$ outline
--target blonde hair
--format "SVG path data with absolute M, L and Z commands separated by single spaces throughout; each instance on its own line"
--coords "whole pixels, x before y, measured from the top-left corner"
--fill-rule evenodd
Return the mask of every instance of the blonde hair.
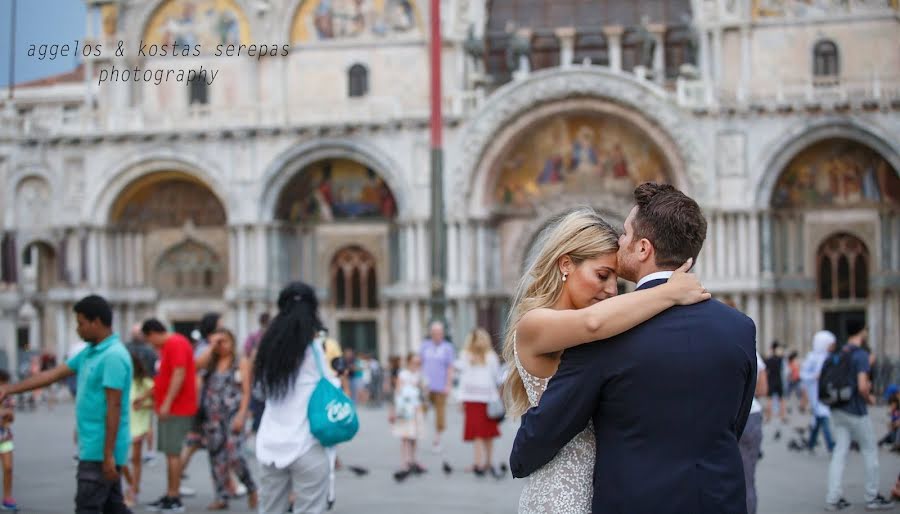
M 486 330 L 482 328 L 475 328 L 467 337 L 464 345 L 463 352 L 467 354 L 471 360 L 471 364 L 481 365 L 485 365 L 488 353 L 494 353 L 490 336 Z
M 587 260 L 618 251 L 618 232 L 592 209 L 583 207 L 564 213 L 548 225 L 540 234 L 532 248 L 531 260 L 518 286 L 510 311 L 504 343 L 503 356 L 507 362 L 515 362 L 515 333 L 518 322 L 530 310 L 553 306 L 562 294 L 564 284 L 558 266 L 559 259 L 567 255 L 576 266 Z M 511 370 L 506 377 L 503 389 L 508 412 L 514 417 L 524 413 L 530 406 L 522 379 L 518 372 Z

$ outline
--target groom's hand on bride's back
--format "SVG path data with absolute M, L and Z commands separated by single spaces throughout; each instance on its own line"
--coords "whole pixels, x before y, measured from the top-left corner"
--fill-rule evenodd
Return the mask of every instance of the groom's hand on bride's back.
M 683 265 L 676 270 L 664 286 L 668 289 L 676 305 L 690 305 L 711 299 L 711 295 L 702 284 L 696 274 L 689 272 L 693 264 L 693 258 L 689 258 Z

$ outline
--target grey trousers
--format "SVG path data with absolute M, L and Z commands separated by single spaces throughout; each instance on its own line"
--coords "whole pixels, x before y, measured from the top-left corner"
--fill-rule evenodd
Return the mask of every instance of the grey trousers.
M 852 415 L 840 409 L 831 410 L 832 430 L 836 444 L 833 452 L 829 470 L 828 491 L 826 499 L 827 503 L 837 503 L 842 496 L 842 481 L 844 469 L 851 441 L 856 441 L 859 445 L 864 462 L 865 482 L 864 498 L 867 502 L 873 500 L 878 493 L 879 479 L 878 447 L 870 419 L 868 415 L 862 416 Z
M 294 495 L 293 514 L 319 514 L 326 511 L 330 469 L 329 460 L 323 447 L 317 444 L 285 468 L 281 469 L 271 465 L 260 464 L 260 485 L 259 490 L 260 514 L 287 514 L 290 503 L 289 496 L 292 491 Z
M 760 453 L 763 434 L 762 429 L 763 418 L 762 413 L 754 413 L 749 416 L 742 436 L 739 442 L 739 447 L 743 464 L 745 479 L 747 507 L 748 514 L 756 514 L 757 510 L 757 497 L 755 483 L 755 472 Z

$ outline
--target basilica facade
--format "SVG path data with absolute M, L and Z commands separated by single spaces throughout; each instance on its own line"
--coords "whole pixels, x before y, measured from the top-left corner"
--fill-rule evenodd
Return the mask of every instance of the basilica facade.
M 72 303 L 94 291 L 114 304 L 116 329 L 126 334 L 132 324 L 152 315 L 188 332 L 206 311 L 221 311 L 240 338 L 254 330 L 257 314 L 272 310 L 279 288 L 294 278 L 313 284 L 320 293 L 323 319 L 342 344 L 386 358 L 416 350 L 427 330 L 430 287 L 429 6 L 425 0 L 88 0 L 87 42 L 112 49 L 122 40 L 126 52 L 91 55 L 73 72 L 3 90 L 0 132 L 0 344 L 10 367 L 24 347 L 64 355 L 75 339 Z M 449 333 L 459 342 L 472 327 L 485 326 L 498 337 L 535 235 L 555 216 L 573 206 L 591 205 L 621 227 L 635 185 L 648 180 L 672 183 L 699 201 L 709 221 L 708 237 L 696 268 L 716 297 L 731 299 L 757 323 L 760 348 L 776 340 L 805 352 L 815 331 L 826 327 L 845 337 L 848 320 L 865 319 L 876 354 L 900 357 L 900 7 L 897 0 L 443 0 L 441 5 L 444 131 L 444 182 Z M 159 72 L 198 71 L 191 82 L 152 80 Z M 170 49 L 166 56 L 136 51 L 142 44 Z M 279 50 L 259 55 L 262 44 Z

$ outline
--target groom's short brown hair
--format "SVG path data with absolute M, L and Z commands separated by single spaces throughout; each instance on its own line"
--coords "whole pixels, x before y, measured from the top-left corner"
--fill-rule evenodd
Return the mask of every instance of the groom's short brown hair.
M 705 240 L 707 228 L 707 223 L 698 203 L 671 185 L 650 182 L 639 185 L 634 191 L 634 198 L 638 209 L 633 221 L 633 242 L 645 238 L 654 246 L 656 265 L 661 268 L 677 268 L 690 258 L 694 258 L 695 262 Z

